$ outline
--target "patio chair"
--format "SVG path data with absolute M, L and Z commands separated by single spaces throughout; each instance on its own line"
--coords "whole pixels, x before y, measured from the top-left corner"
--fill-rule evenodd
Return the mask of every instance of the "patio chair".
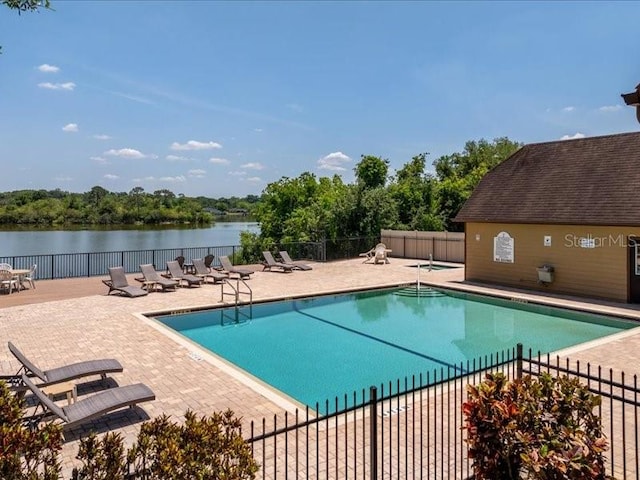
M 173 260 L 176 261 L 177 261 L 181 269 L 184 267 L 185 259 L 185 257 L 183 256 L 178 256 Z
M 11 294 L 15 288 L 18 292 L 20 287 L 19 283 L 19 279 L 15 276 L 13 272 L 7 269 L 2 269 L 4 270 L 0 270 L 0 288 L 7 289 L 9 294 Z
M 295 269 L 301 270 L 305 271 L 312 270 L 311 266 L 300 262 L 294 261 L 292 261 L 287 251 L 280 251 L 279 253 L 280 257 L 285 264 L 289 264 L 293 265 Z
M 15 377 L 19 377 L 24 374 L 31 376 L 35 376 L 43 382 L 39 386 L 43 386 L 73 380 L 79 378 L 96 375 L 100 375 L 103 380 L 108 373 L 119 373 L 123 371 L 122 365 L 115 359 L 101 359 L 82 361 L 47 370 L 41 370 L 20 351 L 13 343 L 9 341 L 8 346 L 9 350 L 20 363 L 21 367 L 15 375 Z
M 157 272 L 152 264 L 144 264 L 139 266 L 143 276 L 142 278 L 139 277 L 135 279 L 144 283 L 159 285 L 163 291 L 168 290 L 176 290 L 179 282 L 174 279 L 170 279 L 163 277 Z
M 37 264 L 33 264 L 28 274 L 22 277 L 22 280 L 21 278 L 23 284 L 26 282 L 30 284 L 31 288 L 35 288 L 35 280 L 36 276 Z
M 167 268 L 169 272 L 170 278 L 178 281 L 178 286 L 186 286 L 190 287 L 194 285 L 201 286 L 203 282 L 202 278 L 192 274 L 184 273 L 178 262 L 179 261 L 167 261 Z
M 222 266 L 224 272 L 231 276 L 231 274 L 236 274 L 239 278 L 244 279 L 249 279 L 253 271 L 246 269 L 235 267 L 231 262 L 227 256 L 219 256 L 219 259 Z
M 129 297 L 137 297 L 147 295 L 147 291 L 137 286 L 128 283 L 123 267 L 112 267 L 107 270 L 109 270 L 110 280 L 102 280 L 103 283 L 109 287 L 108 295 L 114 292 L 122 294 Z
M 22 375 L 22 380 L 26 386 L 35 396 L 39 403 L 31 420 L 31 424 L 34 428 L 40 420 L 53 422 L 60 420 L 64 429 L 84 423 L 90 420 L 125 407 L 133 407 L 140 403 L 155 400 L 155 395 L 149 387 L 141 383 L 104 390 L 81 399 L 76 402 L 66 406 L 59 406 L 55 403 L 37 386 L 31 381 L 27 375 Z M 39 407 L 43 408 L 44 414 L 39 414 Z
M 289 273 L 293 272 L 294 265 L 277 262 L 270 251 L 263 251 L 262 253 L 265 260 L 263 263 L 263 271 L 273 271 L 274 268 L 282 272 Z
M 227 273 L 219 272 L 214 270 L 210 270 L 206 267 L 204 259 L 193 259 L 192 262 L 194 266 L 196 276 L 202 278 L 203 282 L 207 282 L 207 279 L 211 279 L 213 281 L 210 283 L 219 283 L 230 277 Z
M 382 263 L 386 263 L 386 264 L 390 263 L 388 259 L 387 254 L 390 250 L 386 248 L 386 246 L 383 242 L 376 245 L 374 252 L 374 264 Z

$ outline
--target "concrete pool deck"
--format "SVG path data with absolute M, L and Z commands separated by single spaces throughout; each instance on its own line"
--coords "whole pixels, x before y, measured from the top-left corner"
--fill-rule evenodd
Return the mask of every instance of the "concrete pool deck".
M 106 296 L 107 288 L 101 281 L 101 277 L 36 282 L 36 289 L 0 296 L 0 373 L 14 374 L 20 366 L 7 349 L 6 342 L 11 341 L 42 369 L 88 359 L 110 357 L 119 359 L 125 371 L 111 376 L 110 384 L 126 385 L 139 382 L 147 384 L 155 393 L 156 401 L 141 404 L 139 408 L 117 412 L 69 431 L 63 451 L 63 472 L 77 465 L 78 439 L 92 429 L 99 432 L 119 431 L 129 445 L 137 434 L 141 421 L 165 413 L 180 421 L 188 408 L 199 415 L 208 415 L 215 411 L 231 409 L 245 424 L 295 409 L 295 404 L 236 371 L 195 345 L 144 318 L 142 314 L 151 312 L 176 311 L 220 305 L 221 289 L 219 285 L 208 285 L 198 288 L 182 288 L 174 292 L 155 292 L 141 298 L 127 298 L 116 295 Z M 259 266 L 249 282 L 254 302 L 359 289 L 384 287 L 413 283 L 417 280 L 416 260 L 391 258 L 389 264 L 363 264 L 361 259 L 312 264 L 314 270 L 294 273 L 263 272 Z M 626 317 L 640 322 L 640 310 L 638 306 L 560 296 L 541 295 L 525 291 L 464 283 L 464 268 L 420 272 L 420 281 L 432 285 Z M 636 366 L 640 357 L 640 329 L 633 330 L 570 350 L 571 358 L 630 374 L 639 373 Z M 78 397 L 104 388 L 100 381 L 79 382 Z M 129 274 L 129 282 L 135 285 L 134 274 Z

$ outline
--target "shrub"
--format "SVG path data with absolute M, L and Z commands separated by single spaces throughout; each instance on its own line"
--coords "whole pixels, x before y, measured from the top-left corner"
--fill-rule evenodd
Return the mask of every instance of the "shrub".
M 62 447 L 62 428 L 52 424 L 47 424 L 41 427 L 34 424 L 29 428 L 27 420 L 23 418 L 24 403 L 22 398 L 12 392 L 5 382 L 0 381 L 0 478 L 15 480 L 58 480 L 61 469 L 58 454 Z
M 254 479 L 258 468 L 249 447 L 243 439 L 240 432 L 240 420 L 235 418 L 232 411 L 228 410 L 208 417 L 197 418 L 190 410 L 186 412 L 184 426 L 170 421 L 168 416 L 164 415 L 142 424 L 136 443 L 128 450 L 125 461 L 123 442 L 120 436 L 115 434 L 106 434 L 100 442 L 94 434 L 82 440 L 78 457 L 83 463 L 82 468 L 74 471 L 74 479 L 109 480 L 118 480 L 129 478 L 127 464 L 131 465 L 131 478 L 144 478 L 150 480 L 185 480 L 189 479 L 234 480 Z
M 479 386 L 468 386 L 468 401 L 463 404 L 469 456 L 473 461 L 473 470 L 477 479 L 512 479 L 523 478 L 553 480 L 558 479 L 605 479 L 604 453 L 608 446 L 602 431 L 600 419 L 594 411 L 600 404 L 600 397 L 593 394 L 576 379 L 565 377 L 555 378 L 544 372 L 537 380 L 529 377 L 509 382 L 502 373 L 488 374 Z

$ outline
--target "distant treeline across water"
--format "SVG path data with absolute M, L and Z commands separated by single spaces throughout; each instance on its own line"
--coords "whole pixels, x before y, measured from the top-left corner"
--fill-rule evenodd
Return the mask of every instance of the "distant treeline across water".
M 239 245 L 241 231 L 260 232 L 259 224 L 255 222 L 217 222 L 213 226 L 201 228 L 179 228 L 175 226 L 163 228 L 137 228 L 123 227 L 116 229 L 39 230 L 6 230 L 0 231 L 0 256 L 13 256 L 70 253 L 86 253 L 131 250 L 143 250 L 190 247 Z

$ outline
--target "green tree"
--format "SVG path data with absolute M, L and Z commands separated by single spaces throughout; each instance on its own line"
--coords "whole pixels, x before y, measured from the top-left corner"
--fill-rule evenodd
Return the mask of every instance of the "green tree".
M 354 170 L 356 175 L 357 184 L 364 189 L 371 189 L 385 186 L 387 181 L 389 161 L 385 159 L 369 155 L 362 155 L 361 160 L 356 166 Z
M 468 141 L 465 145 L 463 152 L 442 156 L 433 163 L 439 181 L 437 195 L 438 209 L 444 220 L 445 229 L 453 231 L 461 230 L 463 226 L 454 222 L 453 219 L 484 175 L 490 170 L 498 165 L 522 146 L 522 144 L 512 141 L 505 137 L 495 139 L 491 143 L 483 139 L 476 141 Z
M 426 157 L 429 153 L 422 153 L 413 157 L 411 161 L 397 171 L 395 179 L 389 187 L 389 192 L 396 202 L 398 209 L 398 228 L 414 230 L 441 230 L 443 225 L 439 215 L 435 192 L 436 180 L 430 175 L 425 173 Z

